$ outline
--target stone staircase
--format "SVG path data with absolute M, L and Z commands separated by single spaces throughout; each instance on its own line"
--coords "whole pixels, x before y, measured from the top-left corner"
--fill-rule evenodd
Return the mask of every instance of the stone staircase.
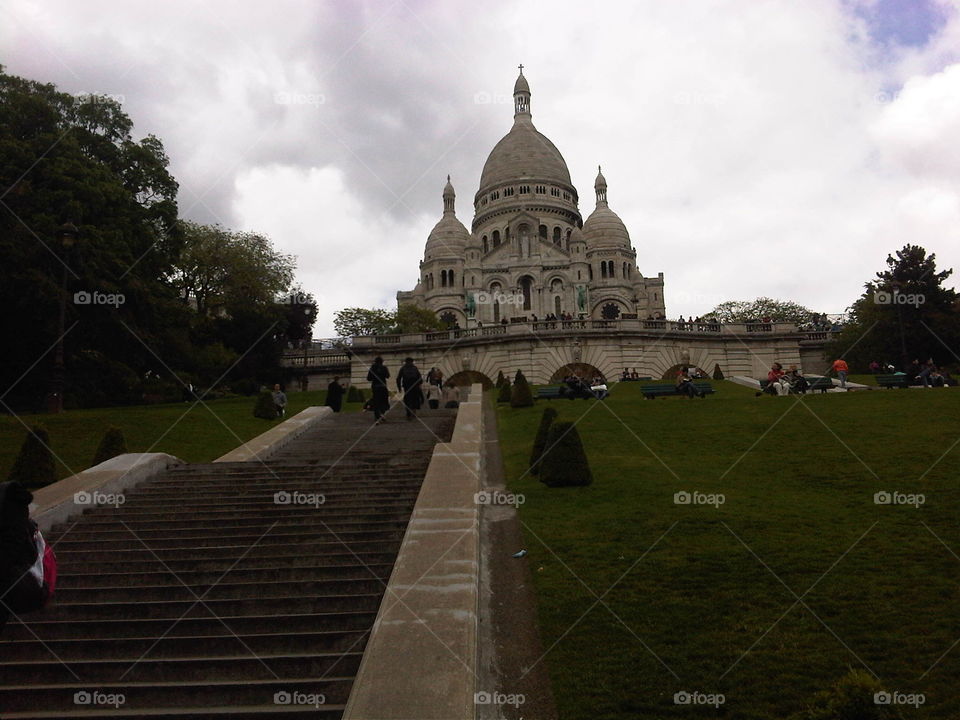
M 260 718 L 288 716 L 340 719 L 435 443 L 450 440 L 456 411 L 421 412 L 421 421 L 407 422 L 394 410 L 387 424 L 371 428 L 369 414 L 338 415 L 304 434 L 267 462 L 192 464 L 170 468 L 162 476 L 127 493 L 122 506 L 90 510 L 76 522 L 54 528 L 47 540 L 56 546 L 60 570 L 56 601 L 44 611 L 10 621 L 0 637 L 0 718 L 27 718 Z

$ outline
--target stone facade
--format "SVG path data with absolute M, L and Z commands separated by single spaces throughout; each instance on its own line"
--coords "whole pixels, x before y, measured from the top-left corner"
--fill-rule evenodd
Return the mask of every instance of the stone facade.
M 529 85 L 521 70 L 514 89 L 514 123 L 511 131 L 498 142 L 485 162 L 474 204 L 474 218 L 469 232 L 455 216 L 455 192 L 449 178 L 443 192 L 443 215 L 427 239 L 418 285 L 411 291 L 397 293 L 398 305 L 410 303 L 432 310 L 446 323 L 464 328 L 493 325 L 522 318 L 543 319 L 550 313 L 588 319 L 664 317 L 663 274 L 647 278 L 639 272 L 636 253 L 625 225 L 607 203 L 607 181 L 600 172 L 595 180 L 596 208 L 584 223 L 578 207 L 578 196 L 563 157 L 551 141 L 535 129 L 531 118 Z

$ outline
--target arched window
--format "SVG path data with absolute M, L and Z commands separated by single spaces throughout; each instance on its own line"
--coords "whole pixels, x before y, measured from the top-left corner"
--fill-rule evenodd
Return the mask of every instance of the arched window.
M 500 321 L 501 308 L 499 299 L 502 289 L 500 284 L 495 282 L 490 287 L 490 293 L 493 303 L 493 321 L 498 324 Z
M 440 320 L 447 329 L 452 328 L 456 321 L 456 317 L 451 311 L 447 311 L 442 313 L 439 318 Z
M 449 269 L 448 274 L 448 286 L 451 287 L 455 287 L 454 271 Z
M 501 241 L 500 234 L 499 230 L 494 230 L 492 234 L 493 247 L 495 248 L 499 247 Z
M 541 224 L 539 227 L 539 235 L 542 240 L 547 240 L 548 234 L 548 229 L 546 225 Z
M 561 309 L 561 299 L 559 296 L 555 296 L 554 301 L 554 314 L 559 317 L 562 314 Z
M 607 268 L 606 263 L 605 261 L 601 261 L 600 265 L 601 273 L 601 279 L 606 279 L 607 277 Z
M 557 246 L 561 246 L 561 230 L 559 226 L 555 226 L 553 230 L 553 243 Z
M 593 267 L 592 265 L 588 265 L 588 280 L 591 281 L 594 279 L 593 276 Z
M 523 296 L 523 310 L 531 310 L 532 306 L 532 279 L 528 276 L 521 279 L 521 289 Z
M 551 282 L 551 291 L 557 294 L 562 293 L 563 285 L 562 281 L 558 277 Z
M 482 238 L 483 253 L 487 253 L 489 251 L 488 244 L 488 238 L 485 234 Z

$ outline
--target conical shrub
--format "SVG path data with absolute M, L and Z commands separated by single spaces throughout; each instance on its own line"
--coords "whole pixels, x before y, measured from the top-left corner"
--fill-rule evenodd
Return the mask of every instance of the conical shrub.
M 551 424 L 547 435 L 546 446 L 541 461 L 539 475 L 540 481 L 550 487 L 585 486 L 592 484 L 592 473 L 578 432 L 573 422 L 558 421 Z
M 273 399 L 272 393 L 268 391 L 264 391 L 259 394 L 253 413 L 256 417 L 269 420 L 275 419 L 277 414 Z
M 512 408 L 530 407 L 534 405 L 534 400 L 531 388 L 524 377 L 520 375 L 520 382 L 516 383 L 511 390 L 510 403 Z
M 94 456 L 91 466 L 95 466 L 116 456 L 128 452 L 123 433 L 120 428 L 111 426 L 106 432 L 99 445 Z
M 535 475 L 539 473 L 541 457 L 546 446 L 547 437 L 550 428 L 557 416 L 556 410 L 552 407 L 546 407 L 543 412 L 540 423 L 534 442 L 531 454 L 530 465 L 530 472 Z
M 714 370 L 713 375 L 713 379 L 719 381 L 724 380 L 724 375 L 718 363 L 717 363 Z
M 497 379 L 495 385 L 496 388 L 500 389 L 506 381 L 505 377 L 502 370 L 498 372 Z
M 504 381 L 500 386 L 497 399 L 497 403 L 507 403 L 511 401 L 511 386 L 509 382 L 505 378 Z
M 518 369 L 515 375 L 514 380 L 514 385 L 518 384 L 522 382 L 527 382 L 525 377 L 520 369 Z
M 16 481 L 28 488 L 36 488 L 48 485 L 57 480 L 54 458 L 53 454 L 49 448 L 50 443 L 48 431 L 42 426 L 37 425 L 30 430 L 25 439 L 8 477 L 8 481 Z

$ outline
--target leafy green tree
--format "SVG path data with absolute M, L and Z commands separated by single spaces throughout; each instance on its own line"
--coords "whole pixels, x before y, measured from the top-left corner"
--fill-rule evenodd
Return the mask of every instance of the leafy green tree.
M 815 313 L 802 305 L 789 301 L 778 300 L 766 297 L 761 297 L 751 301 L 726 301 L 716 306 L 708 315 L 716 318 L 722 322 L 743 323 L 760 321 L 766 317 L 776 322 L 787 322 L 804 323 L 810 321 Z
M 347 308 L 334 313 L 334 329 L 340 337 L 364 336 L 390 333 L 396 324 L 394 313 L 381 309 Z
M 960 344 L 960 298 L 955 290 L 944 285 L 952 273 L 952 269 L 937 271 L 935 254 L 927 255 L 925 248 L 908 244 L 886 259 L 886 267 L 864 285 L 864 293 L 853 304 L 848 314 L 848 323 L 827 347 L 830 357 L 844 357 L 852 369 L 865 371 L 870 362 L 892 363 L 904 371 L 914 358 L 923 362 L 930 358 L 940 365 L 952 365 L 960 362 L 957 355 Z
M 394 327 L 392 332 L 399 333 L 414 333 L 444 330 L 446 328 L 434 312 L 426 308 L 422 308 L 412 304 L 403 304 L 394 314 Z
M 5 188 L 0 215 L 0 250 L 5 270 L 0 296 L 6 318 L 5 335 L 11 339 L 0 358 L 0 376 L 9 390 L 4 402 L 11 406 L 37 407 L 46 393 L 53 354 L 46 351 L 57 341 L 61 288 L 66 276 L 69 297 L 80 290 L 125 296 L 125 303 L 112 307 L 67 303 L 66 328 L 80 322 L 80 331 L 69 331 L 65 338 L 68 401 L 76 390 L 69 369 L 80 353 L 87 351 L 138 371 L 146 366 L 150 348 L 163 348 L 168 329 L 178 327 L 178 321 L 167 317 L 164 301 L 175 297 L 162 279 L 180 247 L 175 229 L 177 184 L 167 170 L 168 161 L 160 141 L 151 135 L 137 142 L 131 137 L 132 123 L 118 103 L 103 97 L 74 97 L 47 85 L 7 74 L 0 69 L 0 187 Z M 57 244 L 56 228 L 69 219 L 81 231 L 76 245 L 69 250 Z

